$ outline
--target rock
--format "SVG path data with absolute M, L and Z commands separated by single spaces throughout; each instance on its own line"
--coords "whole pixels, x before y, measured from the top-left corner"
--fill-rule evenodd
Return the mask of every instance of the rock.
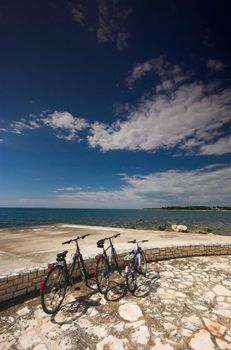
M 214 313 L 223 317 L 227 318 L 231 318 L 231 312 L 230 310 L 222 309 L 214 309 Z
M 142 312 L 138 305 L 134 303 L 128 303 L 121 305 L 119 308 L 119 313 L 122 318 L 128 321 L 129 321 L 133 322 L 138 320 L 139 318 L 143 316 Z
M 219 349 L 224 350 L 229 350 L 230 348 L 230 344 L 229 344 L 226 342 L 222 340 L 218 339 L 216 339 L 216 342 L 219 348 Z
M 219 285 L 217 285 L 213 288 L 213 292 L 217 295 L 222 296 L 231 296 L 231 291 L 221 285 L 217 284 Z
M 194 331 L 201 327 L 202 326 L 202 322 L 200 321 L 199 317 L 195 316 L 196 315 L 192 315 L 188 317 L 183 317 L 182 320 L 182 325 L 183 327 L 188 329 Z
M 168 344 L 161 344 L 163 343 L 159 340 L 161 339 L 156 339 L 155 342 L 156 345 L 150 348 L 150 350 L 173 350 L 173 348 Z
M 104 349 L 113 350 L 124 350 L 123 341 L 111 335 L 104 339 L 96 345 L 96 349 L 99 350 L 106 350 Z
M 171 227 L 174 232 L 187 232 L 188 229 L 187 226 L 183 225 L 172 225 Z
M 181 333 L 183 337 L 190 337 L 192 335 L 192 331 L 187 329 L 182 329 Z
M 30 311 L 28 307 L 27 306 L 23 308 L 18 310 L 16 313 L 20 316 L 24 316 L 28 314 L 29 312 L 30 314 Z
M 46 346 L 44 344 L 41 344 L 37 345 L 37 346 L 32 349 L 34 350 L 48 350 Z
M 158 230 L 163 231 L 165 231 L 167 229 L 167 225 L 160 225 L 159 227 L 158 225 Z
M 94 326 L 89 329 L 88 328 L 89 334 L 93 334 L 98 337 L 100 338 L 104 338 L 106 337 L 108 333 L 105 327 L 98 325 L 97 327 L 96 325 Z
M 189 344 L 193 350 L 200 350 L 204 349 L 209 350 L 215 350 L 215 348 L 210 336 L 209 332 L 203 329 L 202 328 L 199 332 L 194 335 Z
M 19 339 L 19 342 L 22 348 L 22 349 L 26 349 L 33 348 L 37 345 L 41 344 L 42 343 L 41 339 L 33 329 L 32 331 L 26 332 L 21 335 Z
M 220 337 L 225 333 L 226 327 L 216 322 L 214 322 L 206 318 L 203 318 L 203 320 L 206 326 L 210 333 L 217 337 Z
M 213 292 L 209 291 L 210 292 L 205 293 L 204 298 L 205 296 L 205 300 L 212 301 L 214 299 L 215 295 Z
M 148 342 L 150 338 L 150 334 L 147 326 L 145 325 L 142 326 L 136 329 L 132 336 L 132 341 L 139 344 L 146 345 Z
M 114 327 L 115 330 L 119 332 L 122 332 L 124 328 L 124 322 L 122 322 L 124 321 L 120 322 L 115 326 Z
M 62 339 L 59 344 L 59 349 L 66 350 L 71 350 L 72 348 L 71 341 L 72 340 L 67 337 L 66 337 L 62 338 Z

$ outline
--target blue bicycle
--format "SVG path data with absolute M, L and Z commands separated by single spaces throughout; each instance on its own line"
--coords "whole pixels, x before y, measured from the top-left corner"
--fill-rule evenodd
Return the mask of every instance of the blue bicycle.
M 128 243 L 136 244 L 136 248 L 130 251 L 125 258 L 125 263 L 124 261 L 125 269 L 126 282 L 128 290 L 132 293 L 134 293 L 137 288 L 137 280 L 139 276 L 143 276 L 146 277 L 147 271 L 147 264 L 144 252 L 142 248 L 140 247 L 139 243 L 149 242 L 147 241 L 149 240 L 141 240 L 139 241 L 135 240 L 131 240 L 133 241 L 128 241 Z

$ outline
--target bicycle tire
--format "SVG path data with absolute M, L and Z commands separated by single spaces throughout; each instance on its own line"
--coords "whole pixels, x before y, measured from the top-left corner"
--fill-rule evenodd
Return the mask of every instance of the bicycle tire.
M 140 275 L 141 273 L 145 278 L 147 274 L 147 263 L 144 252 L 142 251 L 140 254 L 139 270 Z
M 82 280 L 86 283 L 87 279 L 87 272 L 85 268 L 84 261 L 82 255 L 80 255 L 79 266 L 81 276 Z
M 135 270 L 135 264 L 133 260 L 128 267 L 127 265 L 126 279 L 126 283 L 128 290 L 132 293 L 134 293 L 137 288 L 137 272 Z
M 102 259 L 97 260 L 96 269 L 96 281 L 97 287 L 100 293 L 102 294 L 106 294 L 109 288 L 109 269 L 107 261 L 105 257 L 100 258 Z
M 65 296 L 68 283 L 67 276 L 63 266 L 57 265 L 52 268 L 48 273 L 45 279 L 43 287 L 41 291 L 41 304 L 43 309 L 45 313 L 50 314 L 55 314 L 60 308 Z

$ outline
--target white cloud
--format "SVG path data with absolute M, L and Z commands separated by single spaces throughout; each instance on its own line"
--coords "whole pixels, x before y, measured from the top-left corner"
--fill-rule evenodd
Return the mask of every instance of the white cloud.
M 39 121 L 33 120 L 27 120 L 23 118 L 21 118 L 20 121 L 16 121 L 11 123 L 11 130 L 8 131 L 10 131 L 17 134 L 23 134 L 23 131 L 26 130 L 34 130 L 39 128 L 40 126 L 38 122 Z
M 148 73 L 152 71 L 153 71 L 159 74 L 157 75 L 162 75 L 164 74 L 164 70 L 165 62 L 162 56 L 159 56 L 161 57 L 151 59 L 143 63 L 139 63 L 134 66 L 132 70 L 128 72 L 126 79 L 126 83 L 128 87 L 132 89 L 135 82 L 146 75 Z
M 23 136 L 25 130 L 34 130 L 45 126 L 50 128 L 55 131 L 55 135 L 57 138 L 64 139 L 68 141 L 79 140 L 78 133 L 83 130 L 90 126 L 86 120 L 86 119 L 73 116 L 71 113 L 64 111 L 55 111 L 53 112 L 47 111 L 41 113 L 39 117 L 31 114 L 28 119 L 22 118 L 18 121 L 15 121 L 10 124 L 10 128 L 6 129 L 2 129 L 2 131 L 15 133 Z
M 220 138 L 218 141 L 210 144 L 202 145 L 200 148 L 200 154 L 205 155 L 222 155 L 227 153 L 231 153 L 231 137 L 229 134 L 228 136 Z
M 68 187 L 64 187 L 55 189 L 53 192 L 68 192 L 79 191 L 83 189 L 80 187 L 74 187 L 70 186 Z
M 67 140 L 73 140 L 77 139 L 78 135 L 78 132 L 82 130 L 87 128 L 89 125 L 86 120 L 87 119 L 82 118 L 74 117 L 71 113 L 63 111 L 56 111 L 44 116 L 44 114 L 41 115 L 42 117 L 41 121 L 46 125 L 48 126 L 57 132 L 56 137 Z
M 61 193 L 57 193 L 55 197 L 48 199 L 35 199 L 25 198 L 11 203 L 0 200 L 0 205 L 34 206 L 55 207 L 105 208 L 129 208 L 158 207 L 172 205 L 231 205 L 231 166 L 220 164 L 211 164 L 206 167 L 201 169 L 182 171 L 184 170 L 170 170 L 163 172 L 153 173 L 145 176 L 141 175 L 128 176 L 124 174 L 122 178 L 123 184 L 120 190 L 108 191 L 104 190 L 96 191 L 83 191 L 79 190 L 73 191 L 66 190 Z
M 225 68 L 225 64 L 222 61 L 213 59 L 209 59 L 208 61 L 207 59 L 207 67 L 212 71 L 217 72 L 221 71 Z
M 78 23 L 82 26 L 86 27 L 90 32 L 95 31 L 98 43 L 115 43 L 118 50 L 122 51 L 127 48 L 130 35 L 129 31 L 127 29 L 127 20 L 132 12 L 132 8 L 124 6 L 124 2 L 121 0 L 99 0 L 94 3 L 92 7 L 86 5 L 83 1 L 76 4 L 73 0 L 68 2 L 68 6 L 70 10 L 73 20 Z M 95 10 L 97 13 L 96 18 L 93 17 L 92 14 Z M 94 9 L 94 4 L 96 6 Z
M 172 90 L 168 90 L 168 93 L 157 93 L 147 98 L 142 98 L 136 109 L 130 111 L 126 120 L 118 120 L 112 124 L 94 123 L 91 128 L 88 140 L 91 147 L 99 147 L 102 151 L 117 150 L 131 150 L 156 151 L 159 149 L 170 149 L 177 146 L 185 150 L 192 152 L 192 146 L 194 154 L 201 153 L 199 148 L 208 143 L 213 143 L 214 138 L 224 137 L 224 132 L 221 128 L 231 121 L 231 89 L 227 88 L 209 93 L 207 85 L 201 81 L 197 81 L 193 83 L 184 83 Z
M 122 2 L 118 0 L 112 1 L 102 0 L 98 0 L 98 14 L 97 37 L 98 42 L 101 43 L 116 42 L 117 48 L 122 51 L 127 47 L 127 41 L 130 35 L 126 28 L 126 21 L 128 17 L 132 12 L 131 8 L 125 8 L 121 6 Z
M 85 24 L 86 20 L 86 13 L 87 9 L 84 5 L 79 3 L 74 5 L 72 2 L 70 2 L 68 3 L 73 19 L 81 25 L 83 26 Z
M 189 79 L 189 73 L 185 74 L 179 64 L 172 65 L 169 61 L 165 60 L 163 56 L 159 56 L 159 57 L 148 60 L 142 63 L 139 63 L 134 66 L 132 70 L 129 71 L 125 80 L 126 84 L 129 89 L 133 89 L 134 83 L 138 80 L 142 78 L 150 72 L 153 72 L 160 80 L 161 84 L 157 86 L 157 93 L 161 90 L 167 90 L 171 87 L 172 89 L 177 84 L 181 83 L 184 81 Z
M 200 169 L 187 171 L 173 170 L 151 174 L 144 176 L 143 175 L 129 176 L 123 175 L 124 184 L 121 190 L 113 191 L 98 191 L 90 192 L 64 193 L 56 197 L 62 200 L 66 203 L 75 203 L 76 206 L 109 208 L 120 207 L 135 207 L 139 208 L 148 206 L 157 207 L 168 205 L 195 205 L 199 204 L 210 205 L 231 205 L 231 166 L 224 166 L 217 164 Z

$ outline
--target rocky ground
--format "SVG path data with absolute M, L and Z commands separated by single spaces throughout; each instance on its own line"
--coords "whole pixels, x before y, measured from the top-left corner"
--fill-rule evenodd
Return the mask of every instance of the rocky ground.
M 60 311 L 53 317 L 48 316 L 42 311 L 39 298 L 6 308 L 0 313 L 0 349 L 35 350 L 57 349 L 64 350 L 81 349 L 96 350 L 131 350 L 135 349 L 156 350 L 174 350 L 187 349 L 196 350 L 231 349 L 231 256 L 216 256 L 212 257 L 200 257 L 177 259 L 162 261 L 157 264 L 153 263 L 149 265 L 148 278 L 143 278 L 134 296 L 127 292 L 123 278 L 117 278 L 115 282 L 111 282 L 110 289 L 105 299 L 101 294 L 82 285 L 80 291 L 70 290 Z M 156 268 L 160 273 L 160 278 L 156 279 Z

